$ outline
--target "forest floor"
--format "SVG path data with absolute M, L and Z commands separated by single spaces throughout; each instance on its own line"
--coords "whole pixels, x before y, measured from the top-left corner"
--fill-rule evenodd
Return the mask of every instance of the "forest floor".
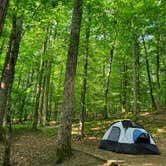
M 156 142 L 160 150 L 161 155 L 135 155 L 119 154 L 99 149 L 98 148 L 99 143 L 101 138 L 112 121 L 111 119 L 107 121 L 98 121 L 86 122 L 86 136 L 83 141 L 79 141 L 76 136 L 77 130 L 77 124 L 73 125 L 73 139 L 72 143 L 73 153 L 73 157 L 59 166 L 106 166 L 111 160 L 115 160 L 120 163 L 119 166 L 166 166 L 166 112 L 162 112 L 157 114 L 152 114 L 146 113 L 142 114 L 138 121 L 138 122 L 144 126 L 146 130 L 150 133 Z M 54 166 L 56 156 L 55 152 L 57 141 L 57 126 L 55 129 L 55 125 L 51 125 L 47 127 L 34 132 L 26 126 L 21 127 L 19 124 L 18 126 L 14 126 L 14 130 L 12 142 L 12 156 L 11 160 L 12 162 L 12 166 Z M 0 165 L 2 165 L 3 151 L 3 147 L 0 142 Z M 123 119 L 123 117 L 119 117 L 122 115 L 115 116 L 119 119 Z M 111 117 L 114 119 L 116 117 Z

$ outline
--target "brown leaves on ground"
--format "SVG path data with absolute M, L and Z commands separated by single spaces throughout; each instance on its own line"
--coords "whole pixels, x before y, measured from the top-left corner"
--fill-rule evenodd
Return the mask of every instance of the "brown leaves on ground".
M 40 133 L 29 132 L 27 133 L 19 134 L 19 135 L 13 138 L 11 159 L 12 163 L 12 166 L 54 166 L 55 164 L 55 160 L 56 156 L 55 152 L 56 146 L 57 140 L 56 142 L 56 137 L 52 136 L 44 135 Z M 81 152 L 77 152 L 73 151 L 73 157 L 69 160 L 65 161 L 62 165 L 61 163 L 60 166 L 85 166 L 83 165 L 95 166 L 102 163 L 101 161 L 87 155 Z M 3 151 L 3 147 L 4 146 L 0 145 L 0 165 L 2 165 Z
M 135 155 L 119 154 L 99 149 L 98 148 L 99 143 L 101 138 L 101 134 L 99 135 L 91 134 L 91 130 L 83 141 L 78 141 L 74 138 L 72 145 L 73 149 L 78 149 L 73 151 L 73 157 L 69 160 L 65 161 L 62 165 L 61 163 L 60 166 L 109 166 L 113 165 L 124 166 L 166 166 L 166 128 L 165 121 L 166 117 L 165 114 L 155 114 L 155 117 L 151 114 L 144 114 L 139 122 L 149 131 L 150 131 L 154 138 L 161 152 L 161 155 Z M 55 133 L 51 135 L 47 133 L 48 129 L 46 132 L 38 132 L 30 131 L 17 134 L 14 135 L 12 141 L 12 152 L 11 156 L 12 166 L 54 166 L 55 164 L 56 155 L 55 153 L 57 141 Z M 0 143 L 0 166 L 2 165 L 3 153 L 3 147 Z M 104 131 L 97 131 L 98 133 L 102 133 Z M 52 132 L 51 126 L 49 128 Z M 144 118 L 147 121 L 143 121 Z M 93 129 L 93 126 L 90 127 Z

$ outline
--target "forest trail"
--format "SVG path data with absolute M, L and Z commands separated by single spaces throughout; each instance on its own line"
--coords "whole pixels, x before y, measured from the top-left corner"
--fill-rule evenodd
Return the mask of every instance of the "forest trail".
M 165 113 L 157 114 L 153 115 L 149 114 L 148 115 L 144 114 L 141 116 L 147 116 L 146 121 L 142 122 L 147 130 L 151 132 L 160 150 L 161 155 L 135 155 L 119 154 L 104 150 L 98 149 L 99 142 L 102 134 L 96 136 L 91 130 L 90 132 L 83 141 L 79 141 L 74 138 L 72 144 L 73 149 L 77 149 L 73 151 L 74 154 L 71 160 L 66 161 L 62 164 L 60 166 L 100 166 L 104 164 L 104 161 L 111 160 L 123 161 L 125 162 L 119 165 L 124 166 L 166 166 L 166 127 L 164 123 L 164 119 L 166 118 Z M 44 129 L 42 129 L 36 132 L 30 130 L 28 131 L 24 130 L 21 132 L 16 133 L 13 137 L 12 152 L 12 166 L 54 166 L 55 156 L 55 152 L 57 141 L 56 136 L 55 129 L 51 126 Z M 2 157 L 3 147 L 0 143 L 0 165 L 2 165 Z M 103 133 L 103 131 L 99 131 L 96 133 Z M 92 154 L 88 156 L 86 153 Z M 162 125 L 161 120 L 163 123 Z

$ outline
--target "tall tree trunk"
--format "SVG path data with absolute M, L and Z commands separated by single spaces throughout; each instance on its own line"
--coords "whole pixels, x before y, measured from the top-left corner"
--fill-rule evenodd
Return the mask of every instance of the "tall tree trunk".
M 60 98 L 59 94 L 59 90 L 61 86 L 63 71 L 63 62 L 61 65 L 59 77 L 58 84 L 56 91 L 56 93 L 57 93 L 55 97 L 54 109 L 53 116 L 54 114 L 54 119 L 56 122 L 59 108 L 59 102 Z
M 11 135 L 11 131 L 10 112 L 10 103 L 11 93 L 14 77 L 15 71 L 15 67 L 17 60 L 21 38 L 22 28 L 22 20 L 15 15 L 14 14 L 13 19 L 12 28 L 6 56 L 3 70 L 2 74 L 0 90 L 0 129 L 1 129 L 0 133 L 2 133 L 3 118 L 6 109 L 7 125 L 7 126 L 5 138 L 5 142 L 4 161 L 4 166 L 9 166 L 10 164 L 10 153 Z
M 0 37 L 2 33 L 2 32 L 5 19 L 8 8 L 9 2 L 9 0 L 0 0 Z
M 64 159 L 69 158 L 70 158 L 72 154 L 71 145 L 71 138 L 72 120 L 74 105 L 74 89 L 76 72 L 77 60 L 79 43 L 80 29 L 81 25 L 82 11 L 82 5 L 83 1 L 81 0 L 74 0 L 74 7 L 72 20 L 71 29 L 70 39 L 68 51 L 66 69 L 65 79 L 64 86 L 64 91 L 62 105 L 62 109 L 60 121 L 60 124 L 58 132 L 57 156 L 57 163 L 63 162 Z
M 104 109 L 103 116 L 104 114 L 104 119 L 107 119 L 108 117 L 108 95 L 110 83 L 111 70 L 112 66 L 113 57 L 114 51 L 114 46 L 115 48 L 114 44 L 115 43 L 113 43 L 110 49 L 110 54 L 108 68 L 107 76 L 105 84 L 104 97 Z
M 160 36 L 158 33 L 157 40 L 157 46 L 156 61 L 156 68 L 157 66 L 156 71 L 157 85 L 157 110 L 159 113 L 160 109 Z
M 40 103 L 41 91 L 42 83 L 44 68 L 44 56 L 46 52 L 47 49 L 48 37 L 49 26 L 48 25 L 46 32 L 46 34 L 42 50 L 40 62 L 39 72 L 37 80 L 36 91 L 36 96 L 35 107 L 33 121 L 32 127 L 35 131 L 37 128 L 39 117 L 39 107 Z
M 122 112 L 126 112 L 126 93 L 127 89 L 126 91 L 127 83 L 127 77 L 126 79 L 127 75 L 126 72 L 127 74 L 127 66 L 123 60 L 121 67 L 121 108 Z
M 84 62 L 83 74 L 82 81 L 81 96 L 81 101 L 80 99 L 81 107 L 80 120 L 79 125 L 79 129 L 78 133 L 80 138 L 83 138 L 84 136 L 84 125 L 86 112 L 85 103 L 86 92 L 87 84 L 87 80 L 88 64 L 89 49 L 89 45 L 90 31 L 90 13 L 88 10 L 88 20 L 86 29 L 85 40 L 85 47 Z
M 38 74 L 37 82 L 38 81 L 36 86 L 36 90 L 35 103 L 35 107 L 33 121 L 32 127 L 35 131 L 37 128 L 39 116 L 39 106 L 40 102 L 41 90 L 42 83 L 43 73 L 44 60 L 43 59 L 43 52 L 41 56 L 39 71 Z
M 134 98 L 133 113 L 135 115 L 137 115 L 138 111 L 138 61 L 137 63 L 138 58 L 138 54 L 137 39 L 137 35 L 133 33 L 132 36 L 132 47 L 133 63 L 133 94 Z
M 46 118 L 44 111 L 44 104 L 45 90 L 46 77 L 45 77 L 44 73 L 43 74 L 43 75 L 41 93 L 39 105 L 40 120 L 40 124 L 43 128 L 45 126 Z M 44 71 L 45 69 L 45 67 L 44 67 L 43 73 Z M 45 63 L 44 65 L 45 66 Z
M 5 137 L 4 141 L 5 139 L 4 144 L 5 148 L 4 151 L 3 166 L 9 166 L 11 165 L 10 161 L 11 147 L 11 140 L 12 132 L 11 117 L 11 113 L 10 108 L 11 100 L 10 102 L 11 97 L 9 96 L 11 96 L 11 92 L 13 81 L 11 78 L 9 85 L 10 88 L 8 90 L 7 100 L 6 113 L 6 126 L 7 124 L 6 129 Z
M 166 38 L 165 36 L 164 43 L 164 51 L 165 49 L 164 54 L 165 54 L 164 59 L 164 70 L 165 71 L 164 74 L 165 72 L 164 77 L 165 87 L 164 85 L 165 89 L 165 92 L 164 99 L 165 97 L 164 106 L 166 110 Z
M 14 77 L 14 73 L 15 65 L 17 60 L 19 49 L 19 44 L 20 46 L 22 28 L 22 23 L 21 19 L 16 16 L 13 16 L 13 20 L 12 29 L 8 46 L 8 48 L 7 52 L 3 69 L 0 85 L 0 136 L 2 139 L 2 132 L 3 120 L 7 103 L 7 98 L 8 90 L 9 92 L 11 88 L 10 86 L 10 82 L 13 82 Z
M 46 116 L 45 121 L 47 122 L 48 121 L 49 109 L 49 95 L 50 83 L 51 69 L 51 65 L 52 67 L 50 59 L 47 63 L 46 78 L 45 87 L 45 91 L 44 104 L 44 108 L 45 118 Z
M 19 115 L 19 123 L 22 123 L 23 120 L 26 121 L 26 117 L 24 120 L 23 117 L 23 112 L 25 116 L 26 113 L 24 111 L 24 107 L 26 102 L 27 96 L 27 92 L 26 94 L 27 89 L 31 87 L 32 85 L 32 83 L 34 71 L 33 70 L 27 74 L 26 85 L 25 86 L 24 93 L 20 96 L 19 97 L 20 102 L 21 100 L 19 107 L 19 113 L 18 111 Z
M 144 35 L 142 35 L 143 46 L 144 48 L 146 59 L 146 66 L 148 78 L 150 92 L 150 96 L 152 105 L 152 109 L 156 110 L 157 107 L 156 104 L 153 94 L 152 80 L 150 72 L 150 69 L 148 56 L 148 52 L 145 42 Z

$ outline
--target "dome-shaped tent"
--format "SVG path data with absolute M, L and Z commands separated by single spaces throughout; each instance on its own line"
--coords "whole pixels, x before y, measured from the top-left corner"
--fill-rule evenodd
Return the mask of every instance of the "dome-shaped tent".
M 108 150 L 119 153 L 136 154 L 160 154 L 160 153 L 153 139 L 152 138 L 144 128 L 138 124 L 135 123 L 129 120 L 122 120 L 124 121 L 115 122 L 112 124 L 111 125 L 104 135 L 100 143 L 100 144 L 99 148 L 103 149 Z

